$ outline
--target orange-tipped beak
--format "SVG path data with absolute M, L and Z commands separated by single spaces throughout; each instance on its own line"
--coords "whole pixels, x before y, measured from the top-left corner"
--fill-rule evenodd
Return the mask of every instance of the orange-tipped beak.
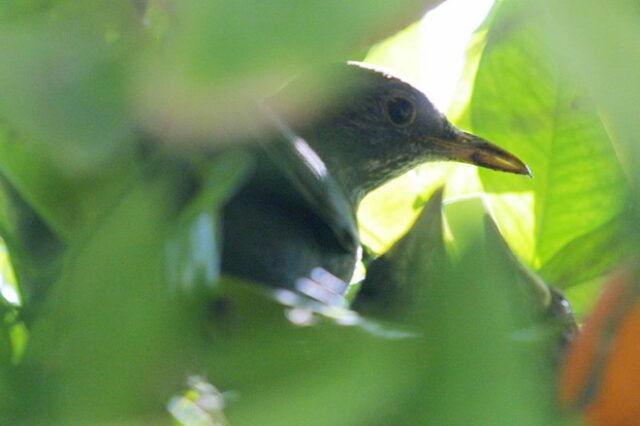
M 449 140 L 434 138 L 429 138 L 429 141 L 439 148 L 439 154 L 451 160 L 467 163 L 491 169 L 506 172 L 524 175 L 532 177 L 532 173 L 526 164 L 512 154 L 501 148 L 475 135 L 465 132 L 459 131 L 458 135 L 455 139 Z

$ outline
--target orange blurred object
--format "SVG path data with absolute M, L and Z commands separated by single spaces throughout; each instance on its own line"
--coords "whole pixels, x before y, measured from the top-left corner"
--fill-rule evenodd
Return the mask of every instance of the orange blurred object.
M 583 329 L 568 351 L 560 384 L 560 399 L 566 407 L 582 411 L 588 423 L 597 426 L 640 426 L 640 294 L 630 271 L 625 271 L 612 279 L 591 314 L 586 321 Z

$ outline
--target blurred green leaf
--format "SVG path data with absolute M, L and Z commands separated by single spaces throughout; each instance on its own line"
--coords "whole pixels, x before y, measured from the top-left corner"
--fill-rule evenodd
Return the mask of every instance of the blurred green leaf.
M 394 73 L 399 73 L 404 78 L 419 87 L 424 77 L 424 58 L 420 55 L 415 55 L 422 49 L 421 40 L 421 32 L 422 22 L 416 22 L 396 34 L 373 46 L 367 54 L 364 62 L 379 65 L 394 70 Z
M 0 401 L 0 412 L 6 412 L 10 410 L 12 405 L 16 403 L 15 399 L 17 397 L 12 391 L 10 384 L 11 365 L 10 363 L 12 352 L 12 343 L 10 337 L 10 321 L 7 320 L 7 313 L 4 308 L 5 307 L 0 306 L 0 393 L 3 397 Z M 0 419 L 2 419 L 2 415 L 0 415 Z
M 284 315 L 295 317 L 297 308 L 287 309 L 262 297 L 257 289 L 232 282 L 223 283 L 211 308 L 210 338 L 219 344 L 210 346 L 207 377 L 224 392 L 234 395 L 226 411 L 231 424 L 255 424 L 256 418 L 263 424 L 471 424 L 484 425 L 507 424 L 517 418 L 518 424 L 549 425 L 557 415 L 553 407 L 553 384 L 545 343 L 538 340 L 522 340 L 516 337 L 525 310 L 506 258 L 502 257 L 502 251 L 491 245 L 483 246 L 476 240 L 467 242 L 454 268 L 442 267 L 429 276 L 428 291 L 417 294 L 414 302 L 425 315 L 419 316 L 414 336 L 391 340 L 381 338 L 356 326 L 339 326 L 325 320 L 309 327 L 295 327 Z M 481 236 L 482 220 L 463 226 L 472 235 Z M 281 406 L 284 397 L 288 403 Z
M 597 0 L 571 0 L 560 2 L 546 0 L 541 2 L 536 2 L 539 9 L 541 29 L 549 43 L 556 60 L 570 71 L 574 77 L 586 84 L 593 93 L 610 131 L 621 162 L 623 163 L 630 179 L 634 182 L 637 197 L 638 174 L 634 172 L 640 159 L 640 152 L 637 137 L 640 132 L 640 125 L 637 119 L 635 106 L 640 96 L 640 84 L 637 78 L 637 70 L 640 63 L 640 35 L 637 30 L 640 20 L 640 11 L 636 2 L 625 0 L 612 2 L 604 4 Z
M 164 2 L 161 0 L 138 0 L 137 3 L 140 10 L 144 11 L 144 19 L 146 28 L 153 36 L 156 40 L 160 42 L 164 41 L 166 35 L 171 28 L 171 16 L 168 10 L 163 6 Z
M 0 128 L 0 162 L 2 214 L 0 218 L 0 232 L 10 251 L 11 261 L 26 301 L 42 295 L 53 282 L 60 266 L 60 254 L 66 245 L 83 238 L 100 218 L 108 212 L 137 177 L 142 161 L 134 162 L 135 157 L 121 158 L 120 162 L 109 167 L 94 170 L 90 176 L 72 177 L 63 172 L 41 148 L 40 144 L 28 141 L 12 132 Z
M 447 247 L 458 262 L 470 250 L 474 250 L 474 244 L 484 240 L 490 253 L 486 255 L 496 261 L 503 272 L 509 278 L 506 282 L 499 284 L 509 295 L 512 304 L 518 311 L 518 316 L 513 318 L 514 326 L 529 329 L 524 333 L 530 335 L 528 339 L 540 342 L 550 341 L 550 346 L 554 347 L 551 354 L 547 354 L 546 360 L 550 361 L 557 358 L 561 336 L 574 331 L 575 327 L 571 311 L 562 302 L 566 301 L 559 292 L 556 298 L 556 290 L 552 289 L 544 280 L 520 261 L 507 244 L 492 218 L 487 212 L 489 205 L 483 197 L 471 197 L 446 203 L 445 214 L 446 221 L 453 238 Z
M 531 309 L 540 312 L 546 310 L 550 305 L 552 300 L 549 287 L 544 280 L 532 271 L 518 259 L 510 249 L 493 220 L 489 215 L 485 215 L 484 219 L 485 225 L 485 232 L 486 238 L 490 240 L 493 247 L 499 250 L 499 254 L 506 260 L 514 278 L 513 282 L 520 288 L 531 303 Z
M 73 193 L 71 180 L 49 162 L 38 146 L 27 142 L 5 128 L 0 128 L 0 170 L 3 176 L 31 208 L 35 210 L 43 221 L 61 236 L 65 236 L 73 226 L 74 222 L 77 218 L 77 210 L 69 207 L 79 204 L 77 198 Z M 11 220 L 6 216 L 2 222 L 5 229 L 10 232 L 15 226 L 15 219 Z M 3 204 L 5 210 L 12 208 L 6 204 L 12 202 L 10 196 L 4 195 Z
M 162 412 L 161 402 L 167 399 L 173 387 L 183 380 L 183 356 L 177 356 L 191 345 L 186 341 L 191 332 L 189 327 L 191 314 L 180 310 L 180 305 L 169 297 L 164 276 L 164 247 L 169 217 L 167 198 L 173 187 L 171 176 L 151 174 L 139 175 L 140 179 L 86 239 L 72 247 L 66 259 L 67 267 L 33 328 L 31 342 L 23 368 L 41 378 L 38 383 L 25 383 L 29 390 L 22 400 L 24 412 L 30 419 L 44 416 L 62 421 L 84 423 L 116 418 L 149 416 Z M 37 405 L 37 410 L 30 409 L 33 403 Z
M 131 3 L 125 0 L 109 2 L 92 0 L 85 2 L 9 2 L 2 11 L 10 21 L 0 29 L 0 43 L 3 47 L 0 57 L 0 90 L 4 95 L 0 100 L 0 172 L 3 178 L 3 211 L 7 216 L 3 221 L 3 236 L 12 247 L 14 261 L 26 261 L 23 246 L 48 246 L 40 234 L 49 233 L 49 238 L 68 242 L 82 234 L 114 201 L 121 192 L 129 170 L 136 168 L 131 162 L 136 150 L 128 101 L 128 55 L 135 46 L 137 26 Z
M 531 247 L 518 250 L 534 268 L 543 266 L 570 242 L 575 250 L 584 241 L 579 238 L 594 231 L 620 214 L 624 205 L 626 182 L 604 126 L 596 110 L 592 97 L 558 66 L 544 43 L 538 16 L 527 3 L 505 1 L 500 3 L 492 19 L 484 52 L 478 69 L 470 113 L 474 131 L 498 143 L 524 160 L 533 171 L 534 179 L 528 180 L 481 171 L 480 176 L 486 190 L 493 193 L 531 193 L 533 204 L 523 209 L 533 209 L 533 222 L 527 222 L 528 215 L 516 216 L 517 202 L 513 199 L 493 200 L 499 225 L 506 224 L 506 239 L 511 240 L 513 228 L 529 236 Z M 574 259 L 572 267 L 576 273 L 594 262 L 589 255 Z M 590 249 L 594 256 L 610 248 L 605 245 L 595 246 L 592 239 Z M 560 287 L 571 284 L 556 282 Z
M 0 307 L 0 389 L 5 386 L 6 374 L 7 367 L 12 357 L 12 344 L 10 336 L 10 331 L 12 323 L 11 317 L 16 315 L 12 311 L 11 313 L 3 303 Z
M 4 0 L 0 5 L 0 22 L 7 22 L 25 17 L 31 16 L 36 13 L 41 12 L 51 7 L 55 2 L 48 0 Z
M 240 151 L 183 165 L 180 143 L 194 134 L 210 144 L 229 140 L 235 125 L 245 137 L 260 124 L 253 102 L 266 96 L 291 75 L 321 63 L 338 60 L 418 18 L 423 11 L 442 1 L 365 2 L 221 1 L 147 2 L 123 0 L 6 1 L 0 3 L 0 182 L 0 225 L 21 282 L 56 283 L 44 302 L 21 311 L 29 333 L 27 352 L 17 367 L 7 363 L 13 329 L 0 324 L 0 423 L 170 422 L 163 405 L 182 388 L 188 374 L 205 374 L 228 396 L 226 410 L 232 424 L 552 424 L 557 417 L 548 348 L 520 326 L 528 306 L 514 293 L 518 287 L 508 253 L 492 241 L 481 244 L 485 205 L 480 201 L 451 201 L 446 216 L 454 238 L 456 267 L 429 268 L 430 250 L 442 248 L 440 210 L 425 210 L 417 227 L 388 256 L 395 257 L 418 289 L 404 308 L 421 313 L 411 318 L 412 327 L 377 322 L 346 312 L 330 320 L 294 303 L 278 304 L 292 294 L 277 291 L 267 298 L 263 289 L 224 279 L 205 296 L 176 300 L 170 286 L 217 280 L 217 211 L 243 180 L 250 162 Z M 611 144 L 613 138 L 631 177 L 637 158 L 635 103 L 640 87 L 636 79 L 639 14 L 633 2 L 543 2 L 503 0 L 486 26 L 486 47 L 475 51 L 478 69 L 472 100 L 463 117 L 479 133 L 521 156 L 533 169 L 535 180 L 481 172 L 483 186 L 492 193 L 485 200 L 513 247 L 553 283 L 571 288 L 583 309 L 597 292 L 597 277 L 622 258 L 630 234 L 622 216 L 627 186 Z M 366 201 L 380 208 L 361 211 L 363 233 L 376 251 L 383 251 L 403 231 L 429 193 L 447 179 L 449 195 L 479 191 L 471 167 L 452 182 L 448 165 L 440 168 L 430 166 L 403 177 Z M 156 144 L 148 151 L 134 130 L 139 124 L 151 128 L 156 139 L 167 143 L 172 158 L 156 158 Z M 399 37 L 410 46 L 400 56 L 414 52 L 421 36 L 416 25 Z M 576 75 L 588 84 L 588 90 L 578 87 Z M 36 252 L 47 262 L 31 261 Z
M 204 161 L 200 166 L 204 175 L 198 195 L 184 208 L 173 231 L 168 238 L 166 245 L 167 282 L 170 287 L 180 292 L 203 298 L 210 296 L 210 292 L 219 279 L 221 248 L 220 212 L 225 203 L 235 192 L 247 177 L 250 170 L 251 158 L 249 152 L 231 151 L 217 155 L 212 161 Z
M 388 334 L 397 338 L 381 337 L 375 330 L 383 327 L 372 322 L 364 325 L 353 325 L 353 317 L 347 314 L 344 325 L 319 315 L 314 326 L 295 326 L 286 316 L 295 315 L 295 307 L 285 307 L 265 297 L 252 286 L 227 280 L 221 284 L 217 299 L 211 310 L 210 340 L 218 343 L 209 347 L 209 360 L 208 377 L 221 391 L 236 395 L 226 410 L 231 425 L 254 425 L 257 418 L 262 425 L 326 424 L 341 425 L 366 424 L 368 419 L 376 420 L 384 413 L 395 410 L 405 394 L 405 390 L 416 378 L 410 366 L 426 364 L 429 355 L 417 337 L 401 330 L 394 332 L 392 327 Z
M 302 73 L 314 75 L 289 101 L 287 107 L 302 117 L 316 109 L 318 97 L 333 95 L 343 80 L 327 72 L 322 66 L 351 59 L 350 55 L 420 19 L 426 11 L 444 0 L 404 0 L 392 4 L 382 1 L 352 1 L 347 4 L 334 0 L 316 3 L 281 0 L 266 3 L 246 0 L 231 2 L 219 1 L 191 0 L 179 2 L 168 8 L 175 24 L 168 34 L 165 48 L 147 57 L 139 75 L 138 106 L 146 126 L 174 139 L 198 139 L 213 143 L 242 139 L 251 134 L 263 132 L 262 119 L 255 109 L 255 102 L 266 98 L 279 90 L 285 82 Z
M 521 315 L 528 309 L 515 294 L 517 288 L 507 262 L 498 248 L 477 239 L 466 244 L 453 268 L 443 271 L 424 303 L 428 313 L 425 324 L 426 343 L 432 347 L 434 355 L 426 366 L 426 374 L 415 384 L 413 402 L 393 421 L 401 424 L 416 424 L 423 423 L 449 425 L 495 425 L 516 423 L 520 425 L 551 425 L 553 417 L 552 402 L 551 370 L 545 363 L 544 347 L 535 341 L 523 342 L 515 338 L 517 326 L 522 323 Z M 475 235 L 481 235 L 478 229 L 467 228 Z
M 101 17 L 99 13 L 106 10 L 104 2 L 91 1 L 81 6 L 61 3 L 47 13 L 33 16 L 10 25 L 4 25 L 0 31 L 0 43 L 3 47 L 0 62 L 0 90 L 4 94 L 0 100 L 0 116 L 12 130 L 31 143 L 37 142 L 45 155 L 67 174 L 91 172 L 95 167 L 107 164 L 117 155 L 132 148 L 127 142 L 130 137 L 131 125 L 128 119 L 125 52 L 133 45 L 129 42 L 126 46 L 120 41 L 123 36 L 132 37 L 133 8 L 127 0 L 109 1 L 109 12 Z
M 306 66 L 312 63 L 326 63 L 342 58 L 350 52 L 391 34 L 417 20 L 430 8 L 438 4 L 441 0 L 418 1 L 414 0 L 404 0 L 393 4 L 383 1 L 353 1 L 346 5 L 340 1 L 333 0 L 316 3 L 282 0 L 271 2 L 240 1 L 232 2 L 194 0 L 180 3 L 177 12 L 180 17 L 180 27 L 172 47 L 188 73 L 206 81 L 233 78 L 261 71 Z
M 565 294 L 571 302 L 571 305 L 575 313 L 577 321 L 581 324 L 586 315 L 588 315 L 594 307 L 598 298 L 601 294 L 611 275 L 605 275 L 565 290 Z
M 575 317 L 575 312 L 564 293 L 556 288 L 549 285 L 541 277 L 520 261 L 511 250 L 499 231 L 496 224 L 489 215 L 485 215 L 485 233 L 490 246 L 495 248 L 496 254 L 505 259 L 512 279 L 512 285 L 517 288 L 519 295 L 523 298 L 516 302 L 521 304 L 522 311 L 521 315 L 525 318 L 525 324 L 530 326 L 521 332 L 521 338 L 539 342 L 541 346 L 547 349 L 545 356 L 548 363 L 555 366 L 560 358 L 564 355 L 565 348 L 578 333 L 578 327 Z M 549 372 L 556 371 L 550 368 Z
M 616 218 L 589 233 L 579 237 L 565 246 L 544 265 L 540 272 L 546 279 L 562 287 L 568 287 L 591 280 L 611 271 L 611 268 L 623 259 L 627 258 L 631 252 L 631 242 L 625 233 L 626 223 L 622 218 Z M 586 258 L 590 262 L 585 262 Z
M 64 241 L 68 241 L 78 236 L 109 207 L 127 186 L 130 173 L 138 167 L 132 162 L 133 158 L 121 158 L 119 163 L 108 168 L 94 170 L 90 176 L 74 177 L 68 175 L 41 149 L 41 145 L 29 141 L 6 129 L 0 128 L 0 172 L 6 180 L 3 193 L 3 210 L 7 212 L 1 223 L 9 235 L 4 237 L 21 238 L 18 224 L 22 215 L 26 214 L 25 209 L 32 209 L 37 216 L 57 237 Z
M 450 163 L 432 163 L 422 165 L 417 169 L 397 178 L 368 194 L 360 205 L 358 212 L 358 222 L 360 230 L 362 243 L 377 253 L 383 253 L 390 248 L 392 244 L 408 231 L 410 226 L 416 219 L 420 213 L 420 209 L 438 188 L 446 184 L 444 198 L 448 198 L 477 192 L 480 188 L 474 169 L 469 166 Z

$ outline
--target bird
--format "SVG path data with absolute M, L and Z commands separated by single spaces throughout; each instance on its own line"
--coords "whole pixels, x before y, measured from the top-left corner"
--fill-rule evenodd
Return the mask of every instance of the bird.
M 358 206 L 366 194 L 422 163 L 433 161 L 457 161 L 504 172 L 532 176 L 529 168 L 516 156 L 482 138 L 456 128 L 432 103 L 422 91 L 390 72 L 365 63 L 350 62 L 336 65 L 334 70 L 342 80 L 341 88 L 326 102 L 319 102 L 308 118 L 295 121 L 274 100 L 266 101 L 263 111 L 276 136 L 256 145 L 253 176 L 223 208 L 222 272 L 275 287 L 304 293 L 325 301 L 339 300 L 352 276 L 361 248 L 356 219 Z M 303 82 L 295 81 L 273 98 L 280 99 L 295 93 Z

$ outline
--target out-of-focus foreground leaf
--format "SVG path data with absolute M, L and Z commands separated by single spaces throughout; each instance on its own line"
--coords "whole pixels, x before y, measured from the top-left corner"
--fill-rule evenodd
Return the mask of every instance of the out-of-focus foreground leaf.
M 260 129 L 260 120 L 251 107 L 254 100 L 264 98 L 281 88 L 283 83 L 300 73 L 319 65 L 351 59 L 354 53 L 368 48 L 370 44 L 403 28 L 421 18 L 425 12 L 444 0 L 404 0 L 396 3 L 355 1 L 348 3 L 332 0 L 319 3 L 282 0 L 271 2 L 241 1 L 231 2 L 191 0 L 170 4 L 166 12 L 175 25 L 166 34 L 166 43 L 161 55 L 147 57 L 139 79 L 138 108 L 148 127 L 157 128 L 178 138 L 205 138 L 215 132 L 219 141 L 232 139 Z M 330 95 L 340 88 L 340 82 L 320 72 L 306 90 L 299 94 L 294 110 L 303 114 L 314 110 L 316 97 Z
M 105 208 L 103 194 L 95 187 L 120 175 L 136 146 L 132 129 L 143 122 L 169 140 L 177 127 L 202 136 L 211 144 L 226 138 L 225 126 L 235 127 L 243 137 L 261 121 L 254 115 L 253 103 L 275 91 L 290 77 L 312 65 L 339 60 L 420 18 L 427 9 L 441 2 L 408 0 L 392 6 L 381 3 L 374 7 L 368 2 L 351 2 L 346 10 L 341 2 L 314 4 L 283 0 L 275 3 L 186 1 L 182 2 L 135 2 L 147 12 L 143 19 L 130 0 L 103 1 L 92 0 L 84 2 L 4 2 L 0 9 L 0 43 L 3 47 L 0 57 L 0 124 L 10 137 L 2 137 L 2 155 L 0 169 L 22 196 L 64 241 L 73 236 Z M 149 36 L 157 36 L 159 20 L 163 22 L 163 43 L 149 42 Z M 28 159 L 30 167 L 22 166 Z
M 119 417 L 138 418 L 162 415 L 162 403 L 183 378 L 184 347 L 192 347 L 189 343 L 191 315 L 181 311 L 180 306 L 167 290 L 164 275 L 164 246 L 169 227 L 170 209 L 158 207 L 168 205 L 173 186 L 169 177 L 150 174 L 141 178 L 87 239 L 71 248 L 66 260 L 68 265 L 33 325 L 30 344 L 25 358 L 13 376 L 12 391 L 21 397 L 13 412 L 2 413 L 10 419 L 24 418 L 32 420 L 40 418 L 55 419 L 64 423 L 72 421 L 83 422 Z
M 222 241 L 220 212 L 226 202 L 244 182 L 251 171 L 251 158 L 248 152 L 231 150 L 220 154 L 213 159 L 200 162 L 200 192 L 188 204 L 180 214 L 177 223 L 166 244 L 166 280 L 169 287 L 178 294 L 188 297 L 208 298 L 220 277 L 221 247 Z
M 427 373 L 414 392 L 425 399 L 406 409 L 402 424 L 418 424 L 426 420 L 430 424 L 501 424 L 513 422 L 520 424 L 549 424 L 553 416 L 552 402 L 549 396 L 551 371 L 545 363 L 550 353 L 543 351 L 543 342 L 536 339 L 518 339 L 524 313 L 531 308 L 519 294 L 518 281 L 501 249 L 489 238 L 483 239 L 482 203 L 453 203 L 446 208 L 447 219 L 457 240 L 463 240 L 451 269 L 440 268 L 441 275 L 431 287 L 423 303 L 427 345 L 434 345 L 434 355 L 426 367 Z
M 640 133 L 640 124 L 637 119 L 635 107 L 640 96 L 640 83 L 637 78 L 637 71 L 640 61 L 640 35 L 637 30 L 640 19 L 640 12 L 635 1 L 619 1 L 605 4 L 596 0 L 555 2 L 551 0 L 539 1 L 540 21 L 558 62 L 570 69 L 574 76 L 588 86 L 595 96 L 613 136 L 613 141 L 630 179 L 637 185 L 636 165 L 640 159 L 640 149 L 637 140 Z
M 552 257 L 539 272 L 553 282 L 563 283 L 570 282 L 586 282 L 609 270 L 622 259 L 628 256 L 633 246 L 632 242 L 628 236 L 623 237 L 622 233 L 627 224 L 623 217 L 617 217 L 589 233 L 579 237 L 567 244 Z M 587 259 L 591 262 L 588 268 L 578 269 L 570 266 L 583 264 Z
M 212 341 L 219 343 L 210 347 L 209 377 L 224 391 L 232 391 L 238 398 L 231 402 L 227 411 L 231 424 L 255 424 L 256 417 L 264 424 L 462 424 L 493 425 L 517 419 L 518 424 L 533 425 L 549 424 L 553 416 L 550 371 L 539 342 L 517 339 L 517 334 L 522 298 L 514 297 L 512 274 L 496 248 L 469 237 L 470 241 L 453 268 L 444 267 L 425 275 L 418 270 L 412 278 L 424 286 L 412 302 L 417 311 L 425 314 L 413 316 L 414 323 L 409 330 L 366 320 L 358 325 L 340 327 L 325 320 L 311 327 L 296 328 L 282 317 L 282 308 L 259 299 L 254 292 L 237 286 L 224 286 L 212 312 L 216 319 L 211 328 Z M 288 314 L 292 318 L 301 312 L 295 307 Z M 358 324 L 347 316 L 346 323 Z M 480 236 L 482 231 L 475 229 L 474 236 Z
M 202 174 L 202 190 L 180 215 L 174 199 L 184 200 L 183 176 L 174 168 L 156 174 L 144 167 L 150 159 L 138 151 L 132 130 L 138 119 L 183 155 L 172 135 L 195 135 L 212 144 L 227 137 L 221 121 L 243 131 L 254 109 L 244 107 L 269 93 L 277 81 L 310 64 L 339 59 L 361 45 L 369 33 L 378 34 L 434 2 L 339 2 L 148 2 L 166 27 L 144 30 L 132 3 L 123 1 L 51 2 L 51 6 L 34 7 L 37 17 L 19 8 L 24 25 L 5 25 L 0 32 L 8 61 L 0 61 L 0 89 L 6 89 L 12 100 L 0 100 L 0 120 L 5 131 L 0 142 L 0 171 L 22 197 L 68 245 L 54 290 L 33 319 L 28 350 L 19 367 L 0 366 L 0 390 L 12 393 L 0 402 L 2 423 L 31 422 L 87 423 L 119 420 L 155 424 L 168 420 L 163 406 L 192 373 L 203 374 L 223 391 L 235 392 L 226 411 L 233 425 L 274 424 L 549 424 L 550 381 L 537 342 L 521 341 L 518 297 L 512 297 L 513 277 L 495 247 L 482 245 L 471 231 L 454 267 L 435 274 L 416 265 L 412 280 L 430 290 L 411 301 L 422 314 L 410 329 L 346 315 L 345 322 L 361 321 L 349 328 L 326 321 L 309 328 L 293 325 L 295 315 L 309 315 L 302 306 L 281 307 L 256 289 L 232 281 L 216 283 L 217 210 L 245 173 L 245 159 L 224 157 L 224 167 Z M 529 192 L 536 203 L 553 195 L 554 203 L 534 210 L 544 214 L 533 251 L 539 266 L 552 265 L 556 255 L 614 220 L 618 203 L 586 224 L 586 207 L 572 211 L 581 221 L 546 222 L 550 212 L 563 211 L 559 201 L 591 202 L 572 192 L 575 187 L 598 192 L 595 175 L 610 188 L 621 180 L 601 171 L 615 163 L 605 145 L 589 146 L 605 162 L 594 168 L 590 158 L 577 176 L 586 182 L 567 186 L 553 180 L 556 170 L 543 162 L 555 149 L 536 126 L 506 124 L 479 96 L 483 93 L 494 100 L 522 96 L 522 109 L 507 105 L 526 124 L 526 105 L 552 109 L 537 96 L 519 95 L 518 89 L 536 87 L 530 78 L 550 72 L 544 62 L 521 56 L 522 45 L 504 55 L 518 61 L 516 71 L 498 82 L 513 85 L 496 92 L 486 67 L 499 67 L 501 36 L 492 37 L 477 80 L 482 87 L 475 97 L 485 135 L 492 138 L 490 122 L 533 131 L 540 145 L 530 144 L 524 136 L 508 146 L 513 134 L 495 130 L 496 140 L 547 172 L 540 184 L 508 181 L 509 187 Z M 579 102 L 578 113 L 591 112 L 569 125 L 599 136 L 605 135 L 590 109 Z M 206 290 L 190 298 L 173 298 L 175 287 L 196 288 L 202 281 Z M 574 91 L 564 88 L 555 106 L 561 113 L 574 99 Z M 502 189 L 488 177 L 484 185 L 498 192 Z M 552 272 L 563 277 L 567 270 L 562 264 Z M 570 262 L 585 266 L 584 254 Z M 0 326 L 0 338 L 6 341 L 8 333 Z M 530 30 L 513 28 L 502 35 Z M 551 192 L 556 183 L 566 192 Z
M 55 280 L 52 274 L 62 246 L 84 235 L 90 226 L 113 204 L 116 197 L 121 194 L 129 172 L 136 167 L 132 161 L 135 148 L 127 85 L 131 52 L 137 44 L 137 25 L 130 2 L 123 0 L 104 2 L 91 0 L 86 2 L 6 2 L 0 10 L 1 27 L 0 80 L 0 164 L 3 186 L 2 236 L 11 250 L 10 254 L 27 301 L 37 292 L 33 287 L 43 287 Z
M 223 282 L 219 298 L 212 306 L 209 338 L 207 375 L 221 390 L 236 394 L 226 410 L 231 424 L 254 425 L 259 418 L 262 425 L 297 424 L 323 424 L 348 425 L 373 422 L 396 409 L 415 379 L 410 365 L 422 365 L 428 361 L 430 350 L 422 348 L 420 336 L 414 331 L 391 325 L 383 325 L 366 320 L 358 325 L 347 325 L 360 321 L 347 312 L 338 323 L 321 316 L 313 326 L 296 326 L 286 318 L 309 314 L 304 307 L 287 308 L 263 296 L 252 287 L 232 282 Z
M 482 171 L 480 175 L 485 189 L 492 193 L 512 195 L 503 199 L 493 198 L 492 207 L 507 238 L 530 264 L 550 274 L 547 278 L 555 285 L 566 288 L 598 275 L 610 268 L 621 256 L 602 258 L 601 253 L 619 253 L 618 247 L 624 231 L 614 219 L 622 213 L 626 195 L 626 180 L 590 92 L 577 84 L 574 78 L 561 67 L 550 53 L 539 24 L 540 17 L 530 4 L 504 1 L 499 4 L 490 22 L 486 45 L 478 68 L 470 112 L 474 130 L 520 156 L 532 169 L 535 178 L 529 181 Z M 555 260 L 553 268 L 544 268 L 564 247 L 576 254 L 579 250 L 583 256 L 564 256 L 562 263 Z M 608 225 L 607 238 L 602 238 L 602 229 Z
M 338 59 L 355 50 L 368 47 L 372 43 L 398 31 L 422 16 L 428 10 L 443 1 L 439 0 L 420 1 L 404 0 L 393 4 L 378 0 L 374 2 L 354 1 L 347 6 L 341 1 L 331 0 L 320 3 L 304 3 L 293 0 L 280 0 L 268 3 L 242 0 L 234 3 L 194 0 L 181 2 L 176 5 L 176 13 L 180 18 L 179 28 L 172 48 L 187 72 L 204 81 L 224 80 L 248 74 L 255 75 L 256 71 L 268 71 L 276 69 L 286 69 L 293 64 L 297 68 Z
M 202 177 L 203 191 L 184 210 L 178 219 L 177 213 L 184 202 L 184 191 L 191 184 L 180 161 L 171 161 L 159 154 L 150 157 L 143 166 L 131 171 L 129 187 L 92 227 L 70 245 L 64 256 L 64 267 L 61 276 L 33 318 L 27 354 L 19 366 L 2 377 L 14 396 L 19 396 L 3 415 L 5 420 L 54 418 L 62 422 L 88 422 L 119 417 L 155 422 L 168 417 L 163 408 L 170 396 L 179 389 L 189 373 L 203 364 L 203 351 L 208 344 L 199 332 L 206 324 L 204 310 L 213 293 L 212 283 L 217 281 L 219 246 L 218 210 L 246 173 L 247 157 L 238 152 L 231 152 L 212 160 L 201 160 L 208 165 Z M 211 222 L 194 237 L 191 225 L 198 224 L 203 217 Z M 204 240 L 208 242 L 204 252 L 198 244 Z M 177 245 L 179 253 L 168 249 Z
M 0 65 L 0 89 L 4 95 L 0 99 L 0 113 L 3 123 L 27 142 L 37 143 L 40 150 L 67 173 L 89 173 L 97 166 L 108 164 L 114 157 L 130 146 L 124 142 L 131 131 L 126 83 L 128 68 L 127 52 L 135 45 L 135 28 L 130 1 L 120 0 L 106 3 L 94 0 L 80 3 L 56 2 L 45 11 L 13 20 L 10 24 L 5 23 L 0 32 L 0 43 L 3 47 Z

